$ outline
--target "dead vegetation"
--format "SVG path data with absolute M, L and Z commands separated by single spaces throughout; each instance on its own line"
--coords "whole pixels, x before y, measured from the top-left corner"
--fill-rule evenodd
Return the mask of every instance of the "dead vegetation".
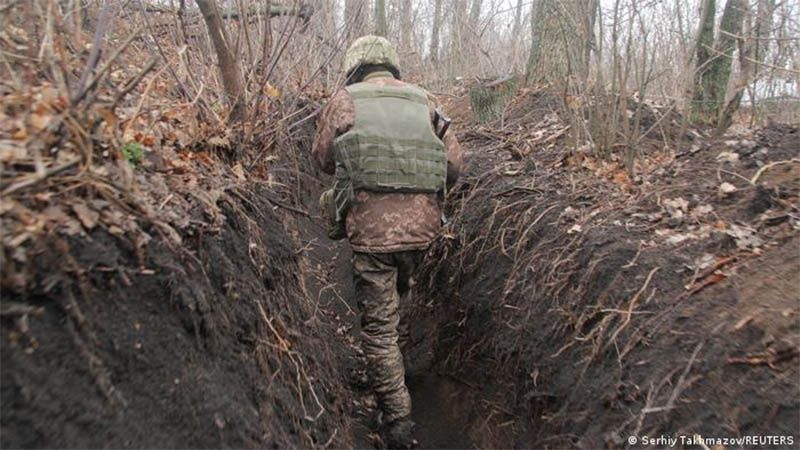
M 777 266 L 797 271 L 797 242 L 800 169 L 793 142 L 798 139 L 798 128 L 778 127 L 743 136 L 713 140 L 691 130 L 692 142 L 664 147 L 658 134 L 646 136 L 633 180 L 620 159 L 599 159 L 590 154 L 565 150 L 563 143 L 569 120 L 545 92 L 529 92 L 514 102 L 527 106 L 510 112 L 502 121 L 461 134 L 469 150 L 469 174 L 450 195 L 451 225 L 428 259 L 426 286 L 420 290 L 419 320 L 427 321 L 434 347 L 415 350 L 436 352 L 434 369 L 481 388 L 471 418 L 471 437 L 478 446 L 597 447 L 625 445 L 624 437 L 680 432 L 713 435 L 722 432 L 713 424 L 730 423 L 727 433 L 744 434 L 766 428 L 792 435 L 799 405 L 783 400 L 795 387 L 789 380 L 797 371 L 797 296 L 788 291 L 768 299 L 743 292 L 739 283 L 788 286 L 793 278 Z M 730 401 L 751 409 L 778 407 L 780 412 L 754 422 L 728 415 Z M 745 382 L 739 387 L 716 384 L 730 376 L 746 380 L 772 379 L 768 388 Z M 766 371 L 748 372 L 740 367 L 766 365 Z M 757 321 L 748 315 L 757 304 Z M 704 149 L 674 152 L 675 147 Z M 767 275 L 777 269 L 783 276 Z
M 345 248 L 325 242 L 313 205 L 322 186 L 306 155 L 320 102 L 343 81 L 335 66 L 350 36 L 369 27 L 370 11 L 348 0 L 343 24 L 334 2 L 261 9 L 246 0 L 219 11 L 211 35 L 192 1 L 160 8 L 145 2 L 11 1 L 0 7 L 0 164 L 2 375 L 2 446 L 327 447 L 363 446 L 374 402 L 363 391 L 363 362 L 358 359 Z M 446 447 L 451 435 L 483 447 L 623 447 L 627 435 L 669 433 L 713 435 L 797 434 L 798 310 L 796 289 L 800 180 L 792 99 L 759 130 L 765 112 L 754 102 L 723 136 L 690 123 L 680 95 L 690 77 L 689 21 L 672 37 L 671 22 L 659 22 L 649 51 L 630 44 L 636 33 L 649 30 L 646 17 L 686 11 L 685 2 L 658 2 L 642 12 L 635 1 L 619 3 L 610 27 L 618 32 L 605 59 L 585 60 L 605 47 L 591 47 L 592 24 L 567 20 L 591 2 L 520 2 L 506 12 L 496 3 L 435 1 L 431 5 L 389 2 L 387 31 L 398 30 L 409 79 L 447 90 L 459 137 L 469 151 L 467 174 L 450 194 L 446 233 L 434 246 L 420 276 L 415 365 L 430 365 L 446 382 L 420 381 L 414 401 L 436 426 L 454 427 L 430 440 Z M 563 45 L 570 50 L 542 71 L 567 82 L 529 79 L 510 90 L 496 120 L 475 125 L 466 95 L 475 76 L 491 74 L 559 50 Z M 773 17 L 785 20 L 767 34 L 775 47 L 736 88 L 758 98 L 757 81 L 792 75 L 781 66 L 793 52 L 791 2 L 784 2 Z M 227 74 L 215 69 L 222 46 L 240 66 Z M 747 13 L 742 43 L 754 36 L 760 1 Z M 523 53 L 519 34 L 554 38 Z M 507 14 L 515 15 L 513 37 L 500 30 Z M 435 40 L 418 30 L 436 23 Z M 574 47 L 563 36 L 579 33 Z M 545 28 L 528 26 L 551 17 Z
M 317 317 L 317 305 L 306 292 L 293 237 L 285 231 L 290 215 L 309 215 L 297 202 L 299 181 L 284 174 L 298 171 L 297 133 L 310 111 L 297 106 L 301 96 L 283 96 L 271 84 L 247 119 L 229 126 L 230 111 L 207 84 L 216 74 L 193 72 L 185 49 L 157 36 L 139 3 L 106 2 L 100 9 L 91 33 L 66 6 L 56 2 L 13 2 L 3 19 L 4 80 L 0 83 L 0 127 L 2 264 L 3 446 L 41 446 L 264 447 L 344 447 L 351 441 L 345 378 L 340 375 L 333 329 Z M 122 23 L 116 16 L 139 18 Z M 282 107 L 294 108 L 294 114 L 284 114 Z

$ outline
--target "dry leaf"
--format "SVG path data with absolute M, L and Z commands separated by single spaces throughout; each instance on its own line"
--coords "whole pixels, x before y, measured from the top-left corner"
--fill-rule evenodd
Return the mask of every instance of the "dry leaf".
M 44 218 L 48 221 L 57 224 L 61 224 L 66 223 L 69 219 L 69 217 L 63 210 L 60 206 L 50 206 L 43 211 Z
M 268 96 L 272 98 L 279 98 L 281 95 L 280 91 L 272 85 L 270 83 L 266 83 L 264 87 L 264 93 Z
M 694 218 L 699 218 L 703 217 L 707 215 L 713 211 L 713 207 L 710 205 L 698 205 L 698 206 L 691 210 L 691 216 Z
M 755 231 L 750 229 L 733 224 L 728 228 L 725 232 L 735 239 L 737 247 L 741 249 L 751 249 L 759 247 L 763 244 L 762 239 L 756 235 Z
M 725 152 L 718 153 L 716 160 L 720 162 L 732 164 L 737 164 L 739 161 L 739 154 L 734 152 Z
M 237 177 L 240 181 L 246 181 L 246 177 L 242 165 L 238 163 L 232 167 L 232 170 Z
M 732 184 L 727 182 L 723 182 L 719 187 L 719 192 L 724 196 L 730 195 L 731 194 L 737 191 L 737 188 L 733 185 Z
M 679 219 L 684 218 L 684 214 L 688 212 L 688 208 L 689 204 L 684 198 L 679 197 L 674 199 L 668 199 L 663 201 L 663 205 L 672 218 Z
M 576 209 L 570 206 L 569 206 L 561 213 L 561 217 L 562 217 L 566 220 L 572 220 L 578 217 L 580 214 L 579 210 Z
M 227 137 L 223 136 L 214 136 L 210 138 L 207 141 L 210 146 L 218 148 L 223 148 L 227 149 L 230 148 L 230 141 Z
M 567 232 L 569 234 L 579 233 L 582 232 L 582 227 L 578 224 L 576 224 L 572 226 Z
M 72 208 L 75 213 L 80 221 L 87 230 L 91 230 L 97 225 L 100 215 L 100 214 L 81 203 L 72 206 Z
M 16 160 L 25 158 L 27 154 L 26 149 L 22 146 L 17 144 L 12 141 L 0 141 L 0 161 L 8 163 Z

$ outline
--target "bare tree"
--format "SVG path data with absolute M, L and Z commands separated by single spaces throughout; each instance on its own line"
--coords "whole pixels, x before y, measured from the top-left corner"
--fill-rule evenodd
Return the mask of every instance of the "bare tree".
M 215 0 L 195 0 L 202 14 L 217 55 L 217 59 L 225 92 L 231 110 L 229 118 L 233 121 L 239 121 L 243 119 L 246 113 L 241 65 L 238 57 L 234 54 L 226 33 L 225 28 Z
M 387 36 L 386 6 L 385 0 L 375 0 L 375 8 L 374 12 L 375 18 L 375 34 L 381 36 Z
M 439 55 L 440 33 L 442 14 L 442 0 L 434 0 L 434 12 L 431 35 L 429 54 L 430 61 L 438 61 Z
M 450 65 L 450 75 L 454 76 L 456 72 L 462 72 L 462 66 L 461 62 L 464 57 L 464 42 L 466 37 L 467 17 L 467 4 L 466 0 L 452 0 L 451 6 L 452 12 L 449 37 L 450 45 L 449 53 Z
M 520 36 L 522 25 L 522 18 L 523 0 L 517 0 L 517 4 L 515 10 L 515 14 L 511 37 L 512 41 L 511 48 L 511 56 L 512 62 L 515 66 L 514 68 L 516 71 L 516 64 L 519 44 L 520 40 Z
M 541 55 L 544 35 L 543 31 L 544 15 L 547 0 L 533 0 L 531 3 L 531 11 L 530 15 L 531 27 L 531 42 L 530 49 L 526 65 L 525 76 L 526 82 L 534 81 L 538 75 L 537 66 Z
M 469 24 L 472 29 L 472 33 L 477 33 L 478 29 L 481 12 L 482 0 L 473 0 L 470 8 L 469 17 Z
M 769 48 L 769 38 L 775 7 L 775 0 L 758 0 L 755 18 L 749 9 L 745 10 L 743 23 L 747 27 L 745 34 L 739 38 L 739 65 L 741 73 L 733 89 L 733 94 L 721 114 L 717 124 L 717 133 L 721 134 L 732 124 L 734 115 L 738 110 L 746 88 L 750 83 L 754 83 L 759 77 L 760 67 Z M 755 99 L 756 88 L 750 90 L 751 101 Z
M 367 21 L 368 7 L 366 0 L 345 0 L 345 12 L 344 16 L 347 27 L 347 36 L 350 38 L 363 34 L 364 26 Z
M 411 0 L 400 0 L 400 45 L 402 49 L 407 50 L 411 49 L 411 38 L 413 31 L 413 23 L 411 15 L 412 11 L 412 7 Z
M 706 0 L 704 5 L 701 24 L 701 30 L 698 36 L 697 55 L 697 78 L 693 100 L 693 118 L 695 122 L 718 125 L 725 105 L 727 88 L 730 77 L 734 51 L 737 45 L 737 36 L 741 33 L 743 14 L 746 6 L 744 0 L 727 0 L 720 22 L 720 31 L 715 45 L 713 38 L 715 0 Z

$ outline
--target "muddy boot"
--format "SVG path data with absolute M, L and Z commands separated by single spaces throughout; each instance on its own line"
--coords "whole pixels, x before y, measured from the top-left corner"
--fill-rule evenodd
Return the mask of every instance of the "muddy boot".
M 417 440 L 413 438 L 413 431 L 416 424 L 409 418 L 402 418 L 394 421 L 385 425 L 381 434 L 386 449 L 401 449 L 405 450 L 418 448 L 419 444 Z

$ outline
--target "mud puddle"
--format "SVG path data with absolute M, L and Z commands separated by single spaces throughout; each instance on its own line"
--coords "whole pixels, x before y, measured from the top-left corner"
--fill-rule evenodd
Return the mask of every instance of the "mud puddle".
M 465 429 L 470 410 L 470 388 L 449 378 L 431 374 L 412 378 L 408 380 L 408 386 L 412 396 L 412 416 L 417 425 L 415 435 L 420 444 L 420 448 L 427 449 L 469 449 L 476 448 L 466 434 Z

